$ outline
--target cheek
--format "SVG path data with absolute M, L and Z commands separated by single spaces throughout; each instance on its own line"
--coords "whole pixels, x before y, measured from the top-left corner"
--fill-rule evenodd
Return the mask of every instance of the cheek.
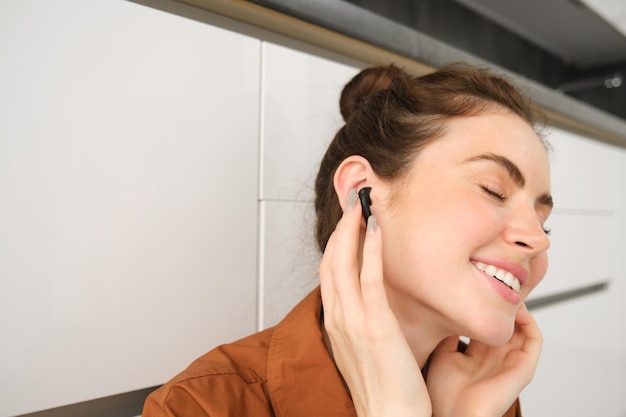
M 393 225 L 381 226 L 383 231 L 384 259 L 385 270 L 390 273 L 389 279 L 393 279 L 401 273 L 411 274 L 412 280 L 427 276 L 426 281 L 432 282 L 432 277 L 450 273 L 450 269 L 467 264 L 472 254 L 477 248 L 492 242 L 497 234 L 499 218 L 490 210 L 479 204 L 471 204 L 471 199 L 458 199 L 434 205 L 434 199 L 423 204 L 408 216 L 398 216 L 393 219 Z
M 460 259 L 465 262 L 476 248 L 492 242 L 496 238 L 502 227 L 503 217 L 499 211 L 474 192 L 459 188 L 452 192 L 443 192 L 443 188 L 432 188 L 406 198 L 398 201 L 386 216 L 379 216 L 379 223 L 383 232 L 385 271 L 397 273 L 408 268 L 415 272 L 415 267 L 424 273 L 426 269 L 432 277 L 434 269 L 453 264 Z
M 491 243 L 500 235 L 503 229 L 505 219 L 501 212 L 495 207 L 475 198 L 464 198 L 455 211 L 447 215 L 444 222 L 440 227 L 450 228 L 454 233 L 450 235 L 450 242 L 447 242 L 448 245 L 456 243 L 466 246 L 467 250 L 474 250 L 478 247 Z M 471 195 L 468 197 L 475 197 Z

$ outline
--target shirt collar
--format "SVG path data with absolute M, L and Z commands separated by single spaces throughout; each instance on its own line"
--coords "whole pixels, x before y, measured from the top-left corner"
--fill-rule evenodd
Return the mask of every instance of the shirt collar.
M 277 417 L 295 416 L 308 417 L 332 415 L 336 417 L 357 417 L 352 401 L 333 360 L 328 352 L 324 343 L 321 328 L 321 296 L 319 286 L 299 303 L 274 329 L 268 355 L 267 381 L 270 398 Z

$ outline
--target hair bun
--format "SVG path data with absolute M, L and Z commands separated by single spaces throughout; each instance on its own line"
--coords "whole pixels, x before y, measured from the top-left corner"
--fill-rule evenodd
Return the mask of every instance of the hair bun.
M 393 65 L 388 66 L 381 66 L 368 68 L 363 70 L 351 79 L 345 86 L 342 91 L 340 99 L 340 111 L 345 122 L 361 107 L 368 97 L 373 95 L 380 91 L 387 89 L 394 78 L 404 73 L 401 69 Z

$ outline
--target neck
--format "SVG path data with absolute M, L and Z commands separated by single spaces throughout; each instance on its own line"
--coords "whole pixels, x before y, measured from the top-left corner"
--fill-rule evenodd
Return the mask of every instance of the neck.
M 400 327 L 419 366 L 423 369 L 427 364 L 431 354 L 443 339 L 453 334 L 451 333 L 437 332 L 431 331 L 434 329 L 442 329 L 436 320 L 428 320 L 435 315 L 427 308 L 412 308 L 413 312 L 422 310 L 423 314 L 415 314 L 418 319 L 410 320 L 406 320 L 407 315 L 401 313 L 402 309 L 397 302 L 391 302 L 395 298 L 388 295 L 394 293 L 387 290 L 387 292 L 391 307 L 399 323 Z M 321 331 L 324 343 L 329 353 L 334 360 L 333 350 L 327 333 L 324 324 L 323 313 L 320 318 Z
M 404 296 L 402 291 L 396 291 L 392 288 L 387 287 L 387 296 L 391 308 L 394 314 L 419 366 L 423 368 L 427 363 L 430 356 L 437 346 L 446 338 L 455 335 L 454 331 L 447 326 L 444 319 L 427 306 L 418 304 L 413 299 L 408 299 Z

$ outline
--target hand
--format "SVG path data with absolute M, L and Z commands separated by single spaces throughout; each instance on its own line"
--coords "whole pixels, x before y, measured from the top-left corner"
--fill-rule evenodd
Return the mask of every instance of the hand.
M 440 417 L 503 416 L 527 384 L 532 380 L 539 358 L 542 342 L 540 330 L 524 304 L 516 314 L 516 327 L 511 340 L 502 346 L 494 347 L 472 340 L 464 353 L 457 352 L 458 337 L 450 337 L 441 342 L 431 356 L 431 361 L 427 377 L 427 384 L 433 407 L 433 416 Z
M 359 417 L 408 417 L 431 416 L 431 407 L 425 383 L 420 370 L 395 316 L 389 307 L 383 282 L 381 233 L 374 217 L 370 218 L 363 246 L 362 267 L 358 265 L 361 228 L 361 209 L 356 203 L 356 191 L 351 189 L 344 215 L 328 242 L 320 267 L 321 291 L 324 309 L 324 323 L 330 342 L 334 359 L 349 389 Z

